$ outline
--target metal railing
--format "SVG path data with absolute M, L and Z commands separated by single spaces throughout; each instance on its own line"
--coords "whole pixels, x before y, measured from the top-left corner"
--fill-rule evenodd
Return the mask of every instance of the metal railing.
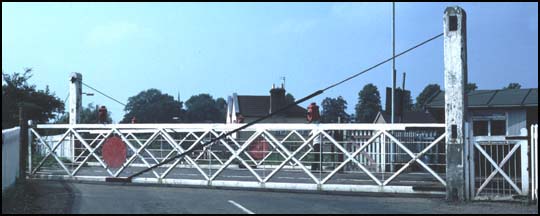
M 197 185 L 210 186 L 239 187 L 308 190 L 341 191 L 444 194 L 446 184 L 445 177 L 445 141 L 444 124 L 256 124 L 203 148 L 198 149 L 182 158 L 162 166 L 133 179 L 134 182 Z M 34 160 L 29 165 L 31 177 L 38 178 L 82 179 L 104 181 L 106 177 L 124 177 L 156 164 L 194 147 L 205 141 L 238 128 L 241 124 L 124 124 L 106 125 L 83 124 L 79 125 L 40 125 L 30 129 Z M 116 136 L 122 139 L 128 149 L 127 158 L 120 168 L 111 168 L 104 159 L 101 154 L 106 138 Z M 60 145 L 70 145 L 72 149 L 70 157 L 58 157 Z

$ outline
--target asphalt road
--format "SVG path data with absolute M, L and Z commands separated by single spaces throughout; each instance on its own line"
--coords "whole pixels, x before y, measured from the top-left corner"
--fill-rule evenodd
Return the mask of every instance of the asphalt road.
M 363 194 L 349 195 L 343 195 L 312 193 L 297 193 L 201 188 L 195 188 L 147 185 L 128 185 L 105 183 L 81 183 L 58 181 L 32 180 L 28 184 L 31 189 L 25 192 L 33 194 L 33 198 L 29 200 L 7 196 L 3 196 L 2 203 L 2 213 L 92 213 L 157 214 L 168 213 L 183 214 L 187 213 L 224 214 L 268 214 L 272 213 L 281 214 L 335 214 L 339 213 L 354 214 L 396 214 L 417 213 L 450 214 L 485 213 L 494 214 L 538 214 L 538 206 L 521 203 L 495 202 L 449 203 L 440 198 L 433 198 L 373 196 Z

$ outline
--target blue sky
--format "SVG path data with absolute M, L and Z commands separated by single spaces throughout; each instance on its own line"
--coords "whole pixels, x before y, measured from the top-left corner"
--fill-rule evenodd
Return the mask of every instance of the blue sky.
M 123 102 L 145 89 L 155 88 L 176 97 L 179 92 L 182 102 L 194 94 L 209 93 L 215 98 L 228 96 L 235 92 L 241 95 L 268 95 L 273 83 L 281 84 L 280 76 L 286 76 L 286 90 L 298 99 L 392 56 L 392 3 L 6 3 L 2 2 L 2 69 L 4 73 L 22 72 L 24 67 L 33 67 L 35 76 L 29 81 L 41 89 L 48 85 L 62 101 L 68 94 L 68 79 L 71 72 L 82 72 L 84 82 Z M 442 20 L 444 9 L 448 6 L 461 5 L 467 12 L 469 82 L 476 82 L 480 89 L 499 89 L 511 82 L 518 82 L 525 88 L 538 88 L 538 3 L 444 3 L 396 3 L 396 54 L 443 31 Z M 402 73 L 406 72 L 406 86 L 415 98 L 428 83 L 436 83 L 443 86 L 443 40 L 440 38 L 396 60 L 397 82 L 401 86 Z M 348 112 L 352 113 L 358 98 L 358 93 L 365 84 L 374 83 L 380 90 L 384 107 L 384 88 L 391 85 L 391 62 L 341 85 L 311 100 L 319 104 L 326 97 L 343 96 L 348 102 Z M 124 116 L 123 106 L 96 93 L 94 97 L 83 97 L 83 105 L 90 103 L 106 105 L 112 113 L 113 121 L 118 122 Z M 86 87 L 83 92 L 94 92 Z

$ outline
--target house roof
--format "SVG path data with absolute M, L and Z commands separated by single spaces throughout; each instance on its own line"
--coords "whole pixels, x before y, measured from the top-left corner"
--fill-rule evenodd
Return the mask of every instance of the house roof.
M 270 106 L 270 96 L 257 96 L 241 95 L 237 95 L 240 114 L 246 117 L 261 117 L 269 114 Z M 296 117 L 303 118 L 306 116 L 307 110 L 297 105 L 285 111 L 284 113 L 286 117 Z
M 437 122 L 432 116 L 432 115 L 423 111 L 405 111 L 402 116 L 402 120 L 397 123 L 437 123 Z M 385 122 L 390 123 L 391 121 L 391 115 L 389 112 L 381 111 L 377 114 L 376 120 L 382 118 Z M 399 119 L 399 116 L 396 118 Z
M 538 88 L 530 88 L 528 89 L 512 89 L 490 90 L 480 90 L 472 91 L 468 93 L 468 108 L 498 108 L 521 107 L 538 107 Z M 444 91 L 440 91 L 430 99 L 426 105 L 426 108 L 444 108 Z

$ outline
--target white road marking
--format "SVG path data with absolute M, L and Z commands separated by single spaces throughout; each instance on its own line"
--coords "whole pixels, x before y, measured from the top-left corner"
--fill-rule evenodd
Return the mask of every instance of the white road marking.
M 237 203 L 231 200 L 228 200 L 228 202 L 236 206 L 246 213 L 249 214 L 255 214 L 255 213 L 249 210 Z

